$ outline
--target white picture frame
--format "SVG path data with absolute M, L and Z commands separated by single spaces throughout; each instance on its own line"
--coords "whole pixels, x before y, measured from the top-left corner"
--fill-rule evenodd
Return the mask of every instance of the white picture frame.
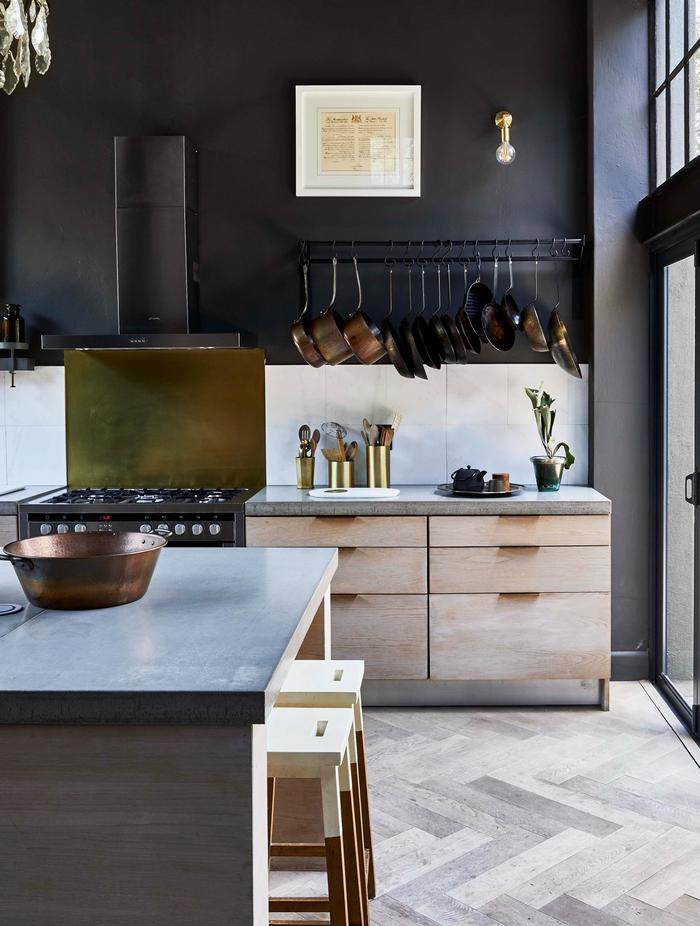
M 296 195 L 323 197 L 421 197 L 421 85 L 296 85 Z

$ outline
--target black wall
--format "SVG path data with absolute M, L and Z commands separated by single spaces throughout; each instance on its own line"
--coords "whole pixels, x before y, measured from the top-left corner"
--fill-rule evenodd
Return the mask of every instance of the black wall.
M 189 0 L 122 0 L 118 3 L 66 0 L 52 8 L 50 23 L 54 62 L 49 72 L 0 102 L 0 297 L 23 303 L 36 337 L 39 332 L 104 333 L 116 330 L 113 194 L 113 135 L 184 133 L 199 146 L 202 329 L 254 332 L 271 362 L 298 362 L 287 333 L 300 299 L 295 249 L 297 238 L 442 238 L 577 235 L 586 230 L 586 4 L 573 0 L 530 0 L 414 2 L 317 0 L 194 4 Z M 294 85 L 298 83 L 415 83 L 423 86 L 423 196 L 418 199 L 297 199 L 294 195 Z M 581 359 L 588 359 L 585 301 L 567 266 L 562 275 L 562 306 Z M 518 155 L 513 167 L 499 167 L 493 157 L 499 139 L 492 117 L 502 107 L 514 113 L 513 139 Z M 384 311 L 384 286 L 367 276 L 370 310 Z M 532 277 L 517 266 L 516 295 L 531 297 Z M 315 271 L 316 307 L 327 295 L 327 270 Z M 344 268 L 341 309 L 352 303 L 349 268 Z M 549 267 L 541 278 L 541 295 L 551 304 L 553 283 Z M 533 362 L 542 358 L 521 347 L 507 359 Z M 492 362 L 500 356 L 488 351 L 479 359 Z M 61 362 L 52 353 L 43 362 Z

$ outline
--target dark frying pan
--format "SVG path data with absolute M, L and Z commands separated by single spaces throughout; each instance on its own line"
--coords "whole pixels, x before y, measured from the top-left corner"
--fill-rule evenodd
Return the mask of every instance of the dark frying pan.
M 386 354 L 386 350 L 381 335 L 380 329 L 362 308 L 362 293 L 356 256 L 353 256 L 353 260 L 358 292 L 358 304 L 356 310 L 343 324 L 343 336 L 357 358 L 364 364 L 373 364 Z
M 436 263 L 437 275 L 438 304 L 436 309 L 429 321 L 430 330 L 433 336 L 439 352 L 441 361 L 447 364 L 456 363 L 456 355 L 454 347 L 440 315 L 442 305 L 441 292 L 441 281 L 440 264 Z
M 408 267 L 408 295 L 409 307 L 407 315 L 403 318 L 399 326 L 400 336 L 410 358 L 412 368 L 415 376 L 418 378 L 427 380 L 427 374 L 425 370 L 421 355 L 416 344 L 413 328 L 413 319 L 411 318 L 413 310 L 412 295 L 412 266 L 409 262 Z
M 336 298 L 337 270 L 337 256 L 334 254 L 332 261 L 332 294 L 330 303 L 325 310 L 311 322 L 310 331 L 312 337 L 318 351 L 326 362 L 332 365 L 337 365 L 352 357 L 353 353 L 342 333 L 342 320 L 334 308 Z
M 515 342 L 515 329 L 509 314 L 503 304 L 498 302 L 495 294 L 491 301 L 484 306 L 481 318 L 483 330 L 488 341 L 495 349 L 504 352 L 510 350 Z M 498 257 L 494 256 L 494 294 L 497 290 L 498 268 Z
M 307 322 L 304 316 L 307 312 L 309 307 L 308 272 L 308 265 L 305 260 L 302 265 L 305 298 L 305 302 L 299 316 L 291 325 L 291 333 L 294 344 L 305 361 L 313 367 L 318 368 L 324 365 L 324 359 L 318 351 L 312 337 L 309 332 Z
M 535 295 L 531 302 L 521 311 L 521 326 L 526 335 L 530 346 L 533 351 L 540 352 L 547 352 L 549 349 L 546 336 L 542 328 L 537 311 L 536 306 L 538 295 L 538 260 L 535 256 Z
M 442 321 L 453 347 L 457 364 L 466 364 L 468 361 L 468 352 L 459 330 L 455 321 L 450 314 L 452 303 L 451 270 L 449 262 L 447 265 L 447 278 L 448 300 L 447 304 L 448 312 L 442 315 Z
M 477 334 L 482 343 L 486 343 L 487 339 L 483 330 L 481 319 L 484 306 L 493 300 L 494 296 L 486 284 L 481 281 L 481 259 L 477 250 L 476 254 L 477 268 L 477 277 L 472 283 L 466 295 L 464 308 L 473 328 Z
M 568 373 L 577 378 L 582 378 L 581 370 L 574 352 L 568 332 L 559 314 L 557 303 L 550 316 L 548 327 L 550 349 L 555 362 Z
M 381 331 L 385 347 L 391 361 L 398 373 L 405 378 L 414 378 L 415 374 L 411 364 L 411 359 L 407 349 L 399 336 L 390 319 L 393 311 L 393 269 L 389 265 L 389 309 L 386 317 L 382 323 Z
M 509 276 L 509 286 L 503 298 L 503 304 L 513 324 L 514 328 L 522 330 L 521 321 L 521 313 L 512 292 L 513 285 L 512 257 L 510 253 L 510 243 L 509 241 L 508 250 Z
M 468 283 L 468 275 L 467 264 L 463 264 L 464 280 L 464 294 L 463 301 L 455 316 L 455 322 L 459 331 L 462 336 L 464 344 L 468 351 L 476 354 L 480 353 L 481 345 L 481 341 L 477 333 L 474 329 L 466 311 L 466 301 L 469 288 Z
M 413 322 L 412 332 L 416 346 L 424 364 L 434 369 L 441 369 L 441 356 L 430 327 L 424 315 L 426 306 L 425 297 L 425 269 L 421 264 L 421 278 L 422 308 L 420 313 Z

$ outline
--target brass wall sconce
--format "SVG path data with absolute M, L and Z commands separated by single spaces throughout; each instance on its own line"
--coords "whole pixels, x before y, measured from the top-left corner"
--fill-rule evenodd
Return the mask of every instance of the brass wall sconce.
M 510 142 L 510 127 L 512 123 L 512 115 L 506 111 L 499 111 L 495 117 L 495 124 L 500 128 L 501 134 L 501 142 L 496 151 L 496 159 L 500 165 L 508 165 L 512 164 L 516 156 L 516 150 Z

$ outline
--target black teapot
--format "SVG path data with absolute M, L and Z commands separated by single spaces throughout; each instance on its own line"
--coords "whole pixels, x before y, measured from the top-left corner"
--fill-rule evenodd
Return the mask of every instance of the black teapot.
M 484 488 L 484 477 L 487 471 L 480 471 L 469 466 L 466 468 L 461 468 L 452 473 L 451 477 L 453 481 L 453 489 L 458 492 L 462 491 L 482 491 Z

